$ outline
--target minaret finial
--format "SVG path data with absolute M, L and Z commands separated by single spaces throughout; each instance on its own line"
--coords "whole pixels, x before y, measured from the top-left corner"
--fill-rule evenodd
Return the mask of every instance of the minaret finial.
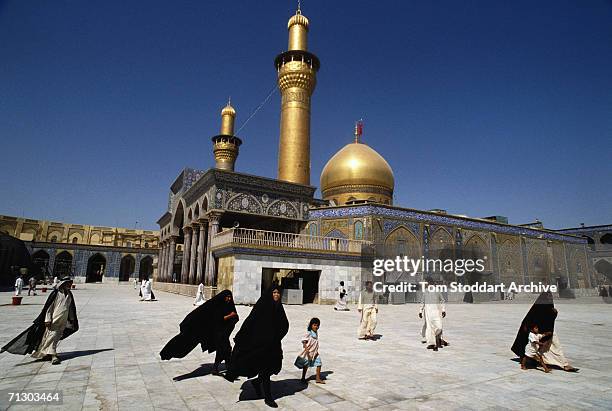
M 301 0 L 297 0 L 297 7 L 296 14 L 301 14 Z
M 227 105 L 230 106 L 231 106 L 231 96 L 228 97 L 228 101 Z
M 355 123 L 355 128 L 354 135 L 355 139 L 354 142 L 356 143 L 360 143 L 360 139 L 363 133 L 363 120 L 361 119 Z

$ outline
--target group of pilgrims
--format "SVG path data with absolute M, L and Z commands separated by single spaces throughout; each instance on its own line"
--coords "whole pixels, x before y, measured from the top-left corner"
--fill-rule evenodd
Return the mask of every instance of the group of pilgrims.
M 263 397 L 266 404 L 274 409 L 278 406 L 271 393 L 270 377 L 281 372 L 283 358 L 282 341 L 289 329 L 289 322 L 281 300 L 282 289 L 276 283 L 268 290 L 263 292 L 235 336 L 233 349 L 229 338 L 240 319 L 230 290 L 223 290 L 208 300 L 204 299 L 203 286 L 198 287 L 194 308 L 179 325 L 179 333 L 164 346 L 160 353 L 161 359 L 183 358 L 199 344 L 203 352 L 215 353 L 212 373 L 234 383 L 239 377 L 246 377 L 259 398 Z M 72 280 L 67 277 L 59 280 L 47 300 L 43 309 L 31 326 L 4 346 L 0 351 L 23 355 L 30 354 L 39 360 L 51 360 L 52 364 L 61 363 L 56 351 L 58 342 L 79 330 L 75 303 L 71 290 Z M 554 331 L 555 320 L 558 313 L 554 306 L 553 297 L 549 291 L 539 296 L 523 320 L 511 349 L 520 359 L 521 368 L 540 367 L 547 373 L 552 366 L 571 372 L 579 371 L 571 366 L 564 354 L 558 336 Z M 443 339 L 443 320 L 446 316 L 445 300 L 440 292 L 430 291 L 424 293 L 418 315 L 423 321 L 421 336 L 428 349 L 435 351 L 450 344 Z M 319 352 L 319 338 L 318 333 L 321 322 L 318 318 L 312 318 L 301 341 L 302 346 L 293 365 L 302 370 L 302 383 L 307 384 L 306 375 L 308 368 L 316 368 L 316 382 L 324 385 L 325 381 L 321 376 L 322 361 Z M 357 309 L 361 316 L 357 334 L 360 340 L 376 340 L 379 336 L 374 333 L 377 324 L 378 304 L 378 294 L 373 290 L 372 281 L 367 281 L 359 296 Z M 338 311 L 348 311 L 345 286 L 342 281 L 338 289 L 338 298 L 334 309 Z M 154 299 L 150 280 L 146 279 L 140 286 L 140 293 L 143 300 Z M 219 367 L 225 362 L 225 370 Z

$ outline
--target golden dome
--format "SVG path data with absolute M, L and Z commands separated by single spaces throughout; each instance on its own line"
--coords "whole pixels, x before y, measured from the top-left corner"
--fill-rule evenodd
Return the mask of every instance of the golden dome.
M 229 102 L 228 103 L 222 110 L 221 113 L 222 116 L 226 115 L 235 116 L 236 114 L 236 112 Z
M 391 167 L 381 155 L 369 146 L 360 142 L 349 143 L 336 153 L 326 164 L 321 174 L 320 185 L 323 198 L 327 200 L 333 200 L 338 205 L 352 202 L 369 201 L 379 202 L 387 204 L 391 204 L 394 185 L 394 176 Z

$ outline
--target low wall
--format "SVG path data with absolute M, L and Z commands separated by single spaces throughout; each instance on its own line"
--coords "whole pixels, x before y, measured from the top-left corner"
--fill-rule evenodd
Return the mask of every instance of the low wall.
M 198 285 L 193 285 L 177 283 L 155 282 L 154 281 L 153 286 L 154 291 L 161 291 L 168 292 L 176 294 L 183 295 L 195 298 L 198 289 Z M 206 300 L 210 299 L 210 298 L 216 294 L 216 287 L 204 286 L 204 295 Z

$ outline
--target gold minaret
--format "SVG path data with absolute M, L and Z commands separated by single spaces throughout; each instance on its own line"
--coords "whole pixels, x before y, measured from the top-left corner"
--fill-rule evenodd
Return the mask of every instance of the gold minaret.
M 239 147 L 242 143 L 241 139 L 234 135 L 234 125 L 236 113 L 235 109 L 231 106 L 231 102 L 230 102 L 221 110 L 221 127 L 219 135 L 212 137 L 213 147 L 213 151 L 216 163 L 215 167 L 223 170 L 234 171 L 235 162 L 239 152 Z
M 316 84 L 316 73 L 320 66 L 318 58 L 314 54 L 307 52 L 307 38 L 309 22 L 298 7 L 296 14 L 289 19 L 288 24 L 289 37 L 288 50 L 276 57 L 275 64 L 278 74 L 278 85 L 281 95 L 281 110 L 279 152 L 278 161 L 278 179 L 310 186 L 310 99 Z

